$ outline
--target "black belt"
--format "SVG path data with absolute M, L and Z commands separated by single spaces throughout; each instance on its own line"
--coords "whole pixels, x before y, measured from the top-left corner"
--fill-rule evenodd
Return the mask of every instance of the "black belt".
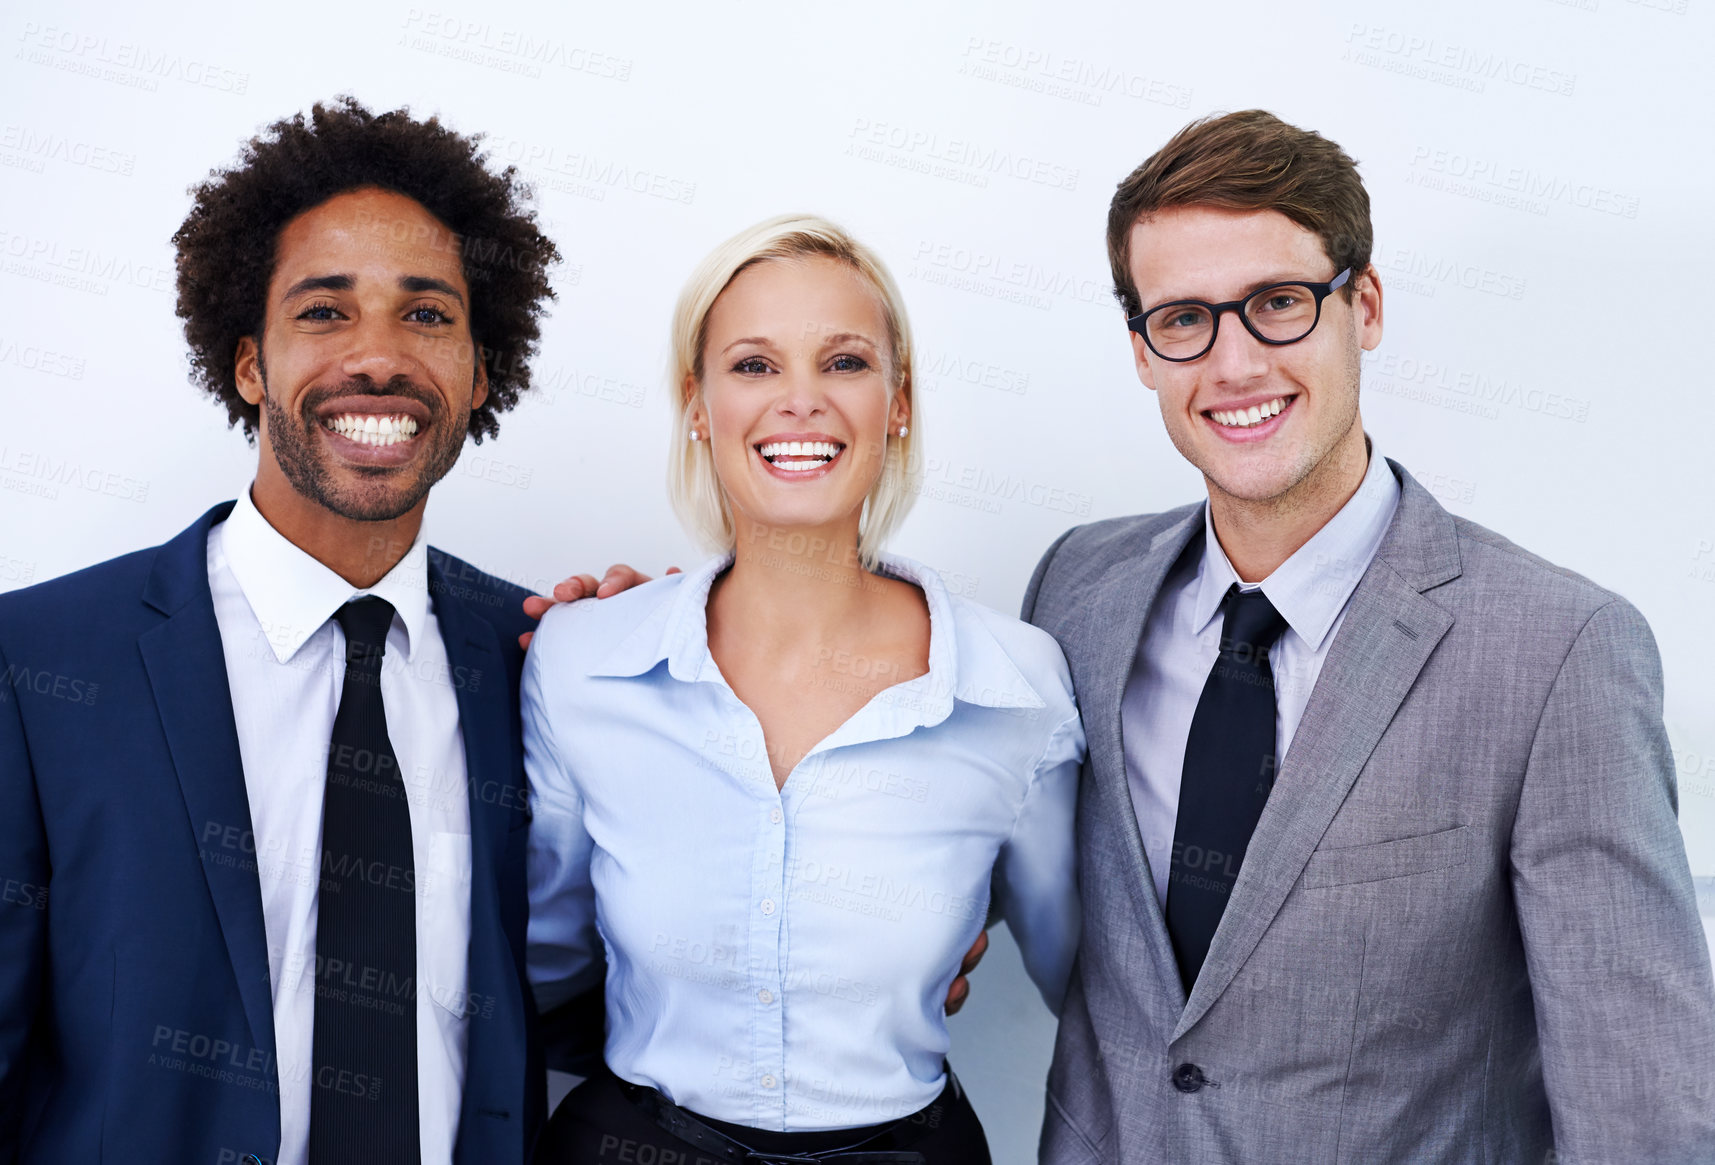
M 733 1165 L 927 1165 L 922 1154 L 908 1148 L 941 1124 L 943 1109 L 963 1095 L 949 1068 L 947 1086 L 932 1104 L 849 1146 L 806 1153 L 788 1153 L 757 1150 L 713 1128 L 665 1098 L 659 1091 L 616 1078 L 623 1093 L 650 1121 L 682 1141 Z

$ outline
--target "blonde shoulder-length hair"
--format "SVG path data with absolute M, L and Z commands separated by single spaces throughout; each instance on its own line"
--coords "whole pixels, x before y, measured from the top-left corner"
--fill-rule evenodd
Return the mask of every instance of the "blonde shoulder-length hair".
M 883 545 L 909 512 L 917 493 L 922 468 L 912 453 L 921 439 L 922 420 L 913 391 L 913 348 L 909 324 L 897 285 L 878 256 L 834 223 L 815 215 L 793 214 L 774 217 L 742 231 L 717 247 L 693 272 L 678 299 L 671 326 L 671 373 L 674 419 L 669 457 L 669 489 L 674 508 L 684 525 L 713 551 L 732 551 L 737 533 L 731 509 L 717 478 L 708 440 L 689 440 L 691 408 L 702 383 L 708 317 L 718 297 L 741 271 L 761 262 L 821 256 L 847 264 L 871 285 L 880 303 L 888 332 L 888 372 L 892 390 L 904 393 L 912 411 L 905 438 L 888 432 L 882 471 L 867 496 L 860 522 L 858 554 L 865 569 L 874 569 Z

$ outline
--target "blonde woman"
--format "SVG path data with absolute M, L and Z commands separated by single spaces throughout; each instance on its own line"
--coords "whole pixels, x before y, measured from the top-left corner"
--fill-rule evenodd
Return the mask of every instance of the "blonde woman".
M 982 1129 L 948 1068 L 944 998 L 995 899 L 1048 1006 L 1058 1011 L 1079 936 L 1071 822 L 1084 739 L 1062 654 L 1046 633 L 950 594 L 930 568 L 880 551 L 913 502 L 921 425 L 913 395 L 911 334 L 896 286 L 878 258 L 829 221 L 792 215 L 766 221 L 725 242 L 697 268 L 679 299 L 671 336 L 677 372 L 670 487 L 681 517 L 720 554 L 704 566 L 603 599 L 555 607 L 536 634 L 523 678 L 526 764 L 532 788 L 530 974 L 544 1009 L 568 998 L 606 970 L 606 1073 L 576 1088 L 555 1114 L 535 1156 L 540 1163 L 630 1159 L 740 1161 L 833 1157 L 843 1164 L 988 1162 Z

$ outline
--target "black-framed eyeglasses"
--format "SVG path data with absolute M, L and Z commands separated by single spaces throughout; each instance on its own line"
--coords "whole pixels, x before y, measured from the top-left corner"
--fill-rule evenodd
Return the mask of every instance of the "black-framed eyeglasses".
M 1247 331 L 1260 342 L 1277 346 L 1293 344 L 1307 337 L 1318 325 L 1323 300 L 1348 282 L 1353 272 L 1349 266 L 1327 282 L 1288 281 L 1261 287 L 1240 300 L 1214 304 L 1192 298 L 1163 303 L 1127 320 L 1127 328 L 1143 337 L 1150 350 L 1165 361 L 1186 362 L 1201 358 L 1215 345 L 1221 314 L 1230 311 L 1237 313 Z

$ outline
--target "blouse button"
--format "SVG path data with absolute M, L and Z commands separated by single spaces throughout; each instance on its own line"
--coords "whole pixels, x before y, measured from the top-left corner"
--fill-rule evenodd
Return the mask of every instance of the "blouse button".
M 782 810 L 778 807 L 773 807 L 770 812 L 770 822 L 777 824 L 781 822 L 783 818 Z
M 766 916 L 771 916 L 775 911 L 775 902 L 771 899 L 764 899 L 760 904 L 761 912 Z
M 771 991 L 765 988 L 760 990 L 757 995 L 759 1002 L 766 1005 L 773 1002 L 774 997 Z
M 777 1082 L 775 1077 L 771 1074 L 766 1074 L 762 1076 L 760 1083 L 766 1089 L 773 1089 Z

